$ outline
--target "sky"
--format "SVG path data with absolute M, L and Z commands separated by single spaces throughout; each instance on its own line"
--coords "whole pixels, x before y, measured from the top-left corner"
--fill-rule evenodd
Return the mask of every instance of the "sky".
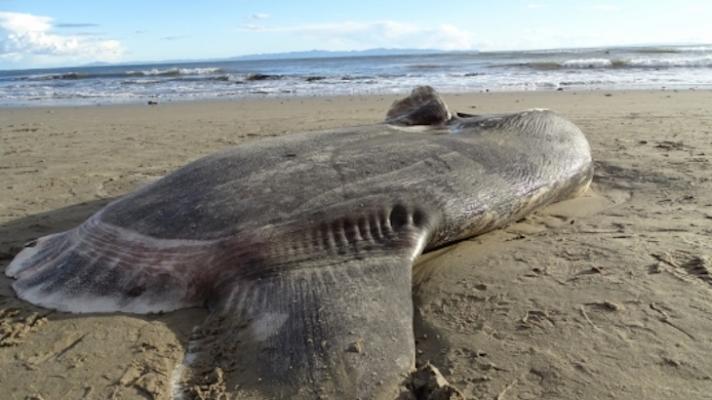
M 120 62 L 226 58 L 240 55 L 311 50 L 360 50 L 372 48 L 414 48 L 492 51 L 649 44 L 712 44 L 712 0 L 508 0 L 492 1 L 416 0 L 302 1 L 240 0 L 225 1 L 135 0 L 113 1 L 0 0 L 0 69 L 15 69 L 79 65 L 96 62 Z

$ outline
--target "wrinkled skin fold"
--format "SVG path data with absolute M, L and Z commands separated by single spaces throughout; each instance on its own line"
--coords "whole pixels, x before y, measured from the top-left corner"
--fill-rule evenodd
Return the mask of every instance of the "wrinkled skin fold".
M 412 261 L 423 252 L 500 227 L 523 217 L 539 207 L 577 195 L 586 189 L 593 175 L 590 148 L 579 128 L 551 111 L 533 110 L 501 115 L 454 116 L 432 88 L 422 86 L 388 110 L 386 123 L 286 136 L 239 146 L 195 161 L 152 184 L 116 200 L 72 230 L 40 238 L 17 255 L 6 271 L 19 298 L 40 306 L 71 312 L 117 312 L 150 313 L 196 306 L 207 306 L 212 312 L 192 340 L 178 394 L 218 366 L 225 374 L 225 389 L 243 398 L 395 398 L 415 364 L 411 292 Z

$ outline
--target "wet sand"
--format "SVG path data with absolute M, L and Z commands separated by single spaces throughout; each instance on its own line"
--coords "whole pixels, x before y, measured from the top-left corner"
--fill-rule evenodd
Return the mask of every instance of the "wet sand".
M 512 226 L 422 256 L 415 270 L 416 329 L 419 362 L 431 361 L 455 387 L 471 398 L 492 399 L 582 398 L 712 399 L 712 249 L 712 185 L 709 181 L 712 156 L 712 91 L 595 92 L 503 93 L 443 95 L 451 110 L 473 114 L 512 111 L 534 107 L 552 108 L 578 124 L 590 140 L 597 169 L 591 191 L 582 197 L 549 207 Z M 74 226 L 115 197 L 208 153 L 244 142 L 301 131 L 379 122 L 395 96 L 304 98 L 96 107 L 0 109 L 0 268 L 4 268 L 27 240 Z M 174 367 L 181 362 L 194 321 L 200 321 L 206 312 L 196 309 L 151 316 L 113 315 L 73 315 L 36 308 L 15 299 L 9 279 L 0 277 L 0 393 L 8 399 L 168 399 Z M 221 391 L 208 380 L 202 391 Z

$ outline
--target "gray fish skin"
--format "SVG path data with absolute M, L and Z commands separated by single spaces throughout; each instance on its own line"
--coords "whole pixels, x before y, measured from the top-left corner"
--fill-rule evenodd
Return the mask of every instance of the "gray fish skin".
M 189 349 L 187 382 L 218 366 L 227 372 L 229 387 L 240 386 L 240 398 L 394 398 L 415 362 L 412 326 L 411 271 L 413 260 L 423 252 L 506 225 L 541 206 L 579 194 L 586 189 L 593 175 L 589 144 L 577 126 L 548 110 L 534 110 L 502 115 L 453 116 L 432 88 L 422 87 L 388 111 L 387 123 L 294 135 L 250 143 L 196 161 L 150 185 L 113 202 L 75 229 L 42 238 L 19 254 L 6 270 L 19 297 L 37 305 L 72 312 L 159 312 L 194 306 L 207 306 L 213 311 Z
M 152 237 L 201 240 L 234 236 L 256 228 L 293 221 L 300 224 L 336 214 L 351 215 L 360 209 L 385 212 L 400 204 L 417 206 L 443 219 L 434 229 L 428 248 L 459 240 L 501 225 L 518 216 L 517 206 L 525 207 L 538 199 L 537 192 L 560 186 L 551 195 L 565 192 L 569 183 L 576 187 L 582 186 L 579 181 L 569 182 L 575 174 L 590 178 L 591 160 L 588 142 L 574 125 L 550 111 L 532 110 L 516 114 L 456 119 L 444 126 L 403 128 L 389 125 L 377 125 L 298 135 L 247 144 L 194 162 L 149 187 L 111 204 L 102 214 L 102 220 Z

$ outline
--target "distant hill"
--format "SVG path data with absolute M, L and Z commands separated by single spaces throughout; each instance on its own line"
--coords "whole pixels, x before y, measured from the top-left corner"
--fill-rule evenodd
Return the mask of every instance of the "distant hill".
M 253 60 L 297 59 L 312 58 L 358 57 L 371 56 L 402 55 L 418 55 L 444 53 L 448 51 L 433 49 L 399 49 L 377 48 L 376 49 L 345 51 L 336 51 L 316 50 L 292 52 L 255 54 L 232 57 L 228 60 L 242 61 Z
M 373 48 L 375 49 L 344 51 L 338 51 L 316 50 L 274 53 L 251 54 L 226 58 L 196 59 L 174 59 L 153 61 L 141 60 L 135 60 L 111 63 L 101 62 L 93 62 L 80 65 L 77 67 L 95 67 L 118 66 L 166 65 L 187 64 L 214 62 L 237 61 L 302 59 L 317 58 L 359 57 L 378 56 L 426 55 L 432 54 L 455 53 L 476 53 L 479 51 L 473 50 L 462 51 L 431 49 L 409 49 Z M 70 69 L 74 67 L 59 67 Z

